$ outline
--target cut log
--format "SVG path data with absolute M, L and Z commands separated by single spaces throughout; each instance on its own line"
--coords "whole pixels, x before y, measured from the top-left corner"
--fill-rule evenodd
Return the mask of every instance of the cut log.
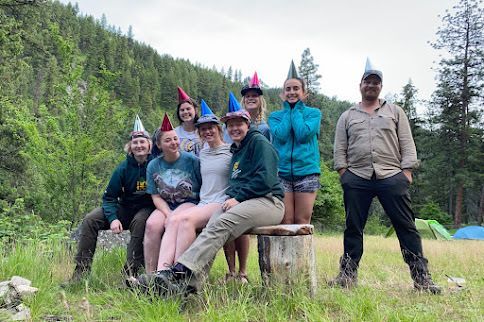
M 257 227 L 248 232 L 248 234 L 255 235 L 259 235 L 282 236 L 289 236 L 308 235 L 312 235 L 314 227 L 308 223 L 304 225 L 281 225 L 267 226 Z
M 317 284 L 316 280 L 315 259 L 313 245 L 313 225 L 279 225 L 275 226 L 258 227 L 249 232 L 250 234 L 257 235 L 258 241 L 259 265 L 263 282 L 267 286 L 276 286 L 285 285 L 290 287 L 297 284 L 304 283 L 309 289 L 310 296 L 314 296 L 316 291 Z

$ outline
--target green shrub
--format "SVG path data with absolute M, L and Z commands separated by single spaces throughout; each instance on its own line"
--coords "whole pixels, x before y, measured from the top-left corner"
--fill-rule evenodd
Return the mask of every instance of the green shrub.
M 444 224 L 451 224 L 452 220 L 451 216 L 447 213 L 441 210 L 439 206 L 436 202 L 432 201 L 428 201 L 423 206 L 422 205 L 418 211 L 417 217 L 423 219 L 430 219 L 437 220 L 439 223 Z
M 320 230 L 331 230 L 336 229 L 340 230 L 344 227 L 345 217 L 345 213 L 343 203 L 343 194 L 338 173 L 329 169 L 328 165 L 321 163 L 321 174 L 320 179 L 321 187 L 318 191 L 312 218 L 312 223 Z
M 10 205 L 5 202 L 0 203 L 0 242 L 5 243 L 22 241 L 23 240 L 63 240 L 68 239 L 71 222 L 65 220 L 61 220 L 55 223 L 49 223 L 42 220 L 42 218 L 25 209 L 24 200 L 21 198 L 16 199 L 14 204 Z

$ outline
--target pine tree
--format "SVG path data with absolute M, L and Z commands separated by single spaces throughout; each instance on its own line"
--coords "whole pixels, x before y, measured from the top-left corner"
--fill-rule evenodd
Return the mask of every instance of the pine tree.
M 309 96 L 307 102 L 310 106 L 314 101 L 314 97 L 319 92 L 320 86 L 319 80 L 321 76 L 318 72 L 319 65 L 314 63 L 314 59 L 310 52 L 310 48 L 306 48 L 303 52 L 301 56 L 301 61 L 300 65 L 298 69 L 299 75 L 306 83 Z
M 454 152 L 457 163 L 455 167 L 455 197 L 454 226 L 459 227 L 462 221 L 463 207 L 465 188 L 469 180 L 469 150 L 472 127 L 479 121 L 479 104 L 482 104 L 484 83 L 484 11 L 481 0 L 462 0 L 449 11 L 442 19 L 443 25 L 438 29 L 437 40 L 431 45 L 438 50 L 445 50 L 447 56 L 440 61 L 438 69 L 438 89 L 433 98 L 440 103 L 441 111 L 440 119 L 443 133 L 456 142 L 458 148 Z

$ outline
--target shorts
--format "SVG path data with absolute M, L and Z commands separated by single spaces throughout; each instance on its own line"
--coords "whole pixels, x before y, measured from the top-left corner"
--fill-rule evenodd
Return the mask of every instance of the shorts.
M 320 174 L 312 174 L 310 175 L 304 176 L 294 180 L 295 181 L 290 181 L 280 178 L 282 184 L 286 193 L 290 192 L 311 193 L 317 191 L 321 186 L 319 180 Z

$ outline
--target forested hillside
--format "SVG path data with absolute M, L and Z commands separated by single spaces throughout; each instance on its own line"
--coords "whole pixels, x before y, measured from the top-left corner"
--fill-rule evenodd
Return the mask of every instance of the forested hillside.
M 205 99 L 217 115 L 225 111 L 229 90 L 237 94 L 248 75 L 243 76 L 235 68 L 223 73 L 213 68 L 197 65 L 183 59 L 175 59 L 167 53 L 158 52 L 148 45 L 137 42 L 129 32 L 126 36 L 104 19 L 98 20 L 79 13 L 77 7 L 49 1 L 24 1 L 0 0 L 0 222 L 10 222 L 13 217 L 37 215 L 47 222 L 55 222 L 62 219 L 77 223 L 86 211 L 100 203 L 100 196 L 114 167 L 123 157 L 122 149 L 136 114 L 140 115 L 149 132 L 159 126 L 163 111 L 174 112 L 176 105 L 176 86 L 180 86 L 196 100 Z M 456 163 L 456 154 L 460 136 L 445 126 L 441 107 L 436 99 L 432 107 L 433 113 L 421 119 L 414 114 L 417 90 L 409 82 L 397 99 L 409 112 L 422 164 L 412 191 L 416 207 L 422 217 L 435 217 L 449 224 L 453 218 L 456 194 L 463 182 L 462 207 L 464 223 L 482 220 L 483 179 L 483 152 L 481 115 L 468 120 L 464 166 L 461 160 Z M 331 166 L 333 133 L 337 118 L 351 104 L 319 94 L 314 94 L 310 104 L 321 108 L 323 116 L 320 144 L 325 176 L 322 180 L 324 185 L 316 203 L 315 218 L 326 225 L 343 223 L 342 203 L 337 174 L 328 170 Z M 265 95 L 271 110 L 279 106 L 279 90 L 266 88 Z

